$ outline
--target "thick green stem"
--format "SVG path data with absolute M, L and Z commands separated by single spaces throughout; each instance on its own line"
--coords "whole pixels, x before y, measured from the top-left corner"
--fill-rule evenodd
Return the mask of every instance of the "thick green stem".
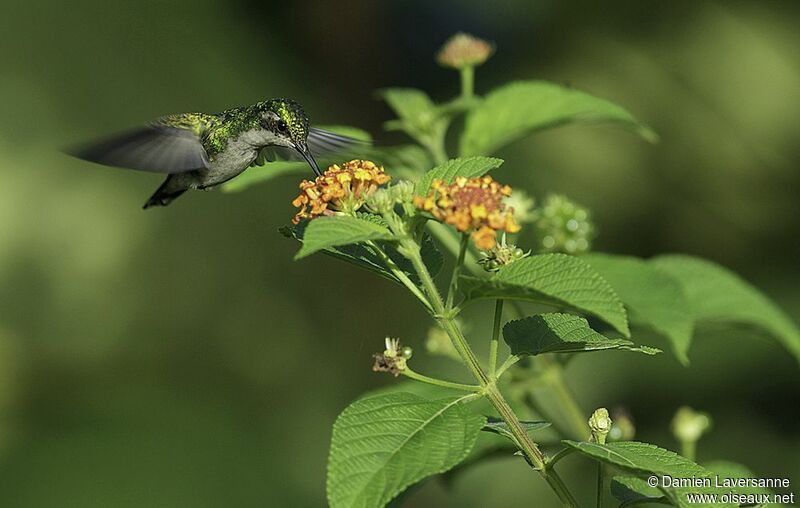
M 604 495 L 604 468 L 602 463 L 598 463 L 597 468 L 597 489 L 596 504 L 596 508 L 602 508 Z
M 695 460 L 696 452 L 696 441 L 692 440 L 685 440 L 681 442 L 682 455 L 686 458 L 693 461 Z
M 431 377 L 420 374 L 407 367 L 402 372 L 403 375 L 411 379 L 441 387 L 473 392 L 478 392 L 482 391 L 482 387 L 478 385 L 471 385 L 452 382 Z
M 492 379 L 496 379 L 496 370 L 500 328 L 502 320 L 503 306 L 504 301 L 501 299 L 497 299 L 496 301 L 493 326 L 492 336 L 490 344 L 489 363 L 489 375 Z
M 545 457 L 525 430 L 514 412 L 498 389 L 494 381 L 482 369 L 475 355 L 452 316 L 452 308 L 446 308 L 438 290 L 420 255 L 419 246 L 408 236 L 401 240 L 401 246 L 417 272 L 434 311 L 434 315 L 442 328 L 445 330 L 462 359 L 481 386 L 483 392 L 508 426 L 518 445 L 531 465 L 539 472 L 559 498 L 563 505 L 569 507 L 577 507 L 577 503 L 556 472 L 545 468 Z

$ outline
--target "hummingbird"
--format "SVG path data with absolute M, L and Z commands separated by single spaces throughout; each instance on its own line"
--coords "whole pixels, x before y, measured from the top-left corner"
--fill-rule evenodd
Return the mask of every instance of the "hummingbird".
M 309 126 L 309 120 L 300 104 L 290 99 L 277 98 L 259 102 L 253 105 L 229 109 L 220 113 L 183 113 L 164 116 L 139 128 L 73 150 L 72 155 L 85 160 L 109 166 L 168 174 L 166 180 L 144 204 L 143 209 L 155 206 L 166 206 L 189 189 L 207 190 L 239 175 L 250 167 L 278 159 L 295 160 L 304 159 L 318 177 L 322 173 L 313 156 L 338 151 L 352 145 L 365 144 L 358 140 Z

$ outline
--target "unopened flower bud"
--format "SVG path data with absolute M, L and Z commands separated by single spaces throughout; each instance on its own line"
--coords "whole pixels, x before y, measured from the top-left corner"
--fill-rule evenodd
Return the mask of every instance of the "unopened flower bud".
M 494 50 L 493 45 L 486 41 L 465 33 L 459 32 L 448 39 L 436 55 L 436 60 L 441 66 L 456 69 L 478 66 L 485 62 L 492 54 Z
M 405 180 L 401 180 L 390 188 L 391 193 L 396 202 L 410 204 L 413 201 L 415 186 L 412 182 Z
M 618 409 L 613 410 L 613 422 L 612 427 L 607 439 L 610 441 L 629 441 L 634 439 L 636 430 L 631 415 L 624 409 Z
M 561 195 L 550 195 L 544 201 L 541 207 L 536 210 L 533 219 L 539 240 L 541 250 L 545 252 L 561 252 L 569 254 L 580 254 L 588 251 L 591 246 L 591 241 L 594 236 L 594 226 L 590 219 L 589 211 Z
M 671 428 L 676 439 L 682 443 L 694 443 L 698 441 L 702 435 L 710 429 L 712 424 L 711 418 L 708 414 L 696 411 L 690 407 L 684 406 L 679 408 L 672 420 Z
M 394 198 L 391 192 L 385 189 L 379 189 L 372 194 L 367 200 L 367 204 L 371 210 L 379 214 L 383 214 L 391 212 L 394 206 Z
M 612 421 L 606 408 L 598 408 L 588 420 L 588 424 L 591 430 L 592 436 L 592 441 L 601 444 L 605 444 L 606 438 L 610 431 L 612 426 Z

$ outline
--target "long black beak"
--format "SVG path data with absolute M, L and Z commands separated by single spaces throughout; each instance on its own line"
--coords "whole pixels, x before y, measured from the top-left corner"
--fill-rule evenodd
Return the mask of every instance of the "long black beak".
M 317 176 L 321 176 L 322 173 L 319 168 L 313 156 L 308 148 L 307 144 L 298 144 L 295 148 L 303 157 Z

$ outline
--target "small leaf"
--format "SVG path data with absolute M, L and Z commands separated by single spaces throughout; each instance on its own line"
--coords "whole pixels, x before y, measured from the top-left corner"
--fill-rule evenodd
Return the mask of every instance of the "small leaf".
M 508 322 L 503 329 L 504 341 L 510 346 L 513 355 L 536 355 L 544 353 L 570 353 L 614 349 L 623 349 L 650 354 L 659 353 L 658 349 L 647 347 L 637 347 L 629 340 L 608 338 L 592 329 L 585 318 L 569 314 L 555 313 L 548 313 Z
M 415 191 L 416 195 L 423 196 L 428 194 L 430 186 L 434 179 L 441 179 L 448 184 L 452 182 L 456 176 L 463 176 L 468 178 L 481 176 L 503 164 L 504 160 L 496 158 L 478 156 L 452 159 L 443 164 L 432 169 L 424 174 L 417 185 Z
M 634 129 L 646 139 L 655 140 L 655 134 L 623 108 L 613 103 L 576 90 L 541 81 L 522 81 L 508 84 L 489 93 L 482 102 L 473 108 L 466 118 L 465 129 L 460 141 L 460 155 L 465 156 L 492 153 L 500 147 L 535 131 L 569 123 L 606 122 L 619 123 Z
M 494 433 L 506 437 L 516 444 L 516 439 L 505 422 L 501 420 L 490 419 L 482 428 L 483 431 Z M 532 432 L 550 427 L 551 423 L 544 421 L 521 421 L 520 423 L 525 431 L 529 433 Z
M 327 248 L 321 252 L 333 257 L 373 272 L 398 284 L 403 285 L 373 251 L 363 244 L 353 244 Z M 444 263 L 444 257 L 428 234 L 424 234 L 421 243 L 421 256 L 431 275 L 435 277 L 441 270 Z M 391 242 L 375 241 L 383 250 L 402 272 L 406 274 L 415 284 L 420 285 L 420 282 L 411 262 L 397 251 L 395 245 Z M 278 230 L 285 236 L 303 242 L 305 230 L 309 222 L 302 222 L 297 225 L 285 226 Z
M 306 161 L 273 161 L 257 167 L 252 167 L 235 178 L 221 185 L 222 192 L 236 192 L 244 190 L 256 184 L 262 183 L 284 175 L 295 175 L 311 179 L 314 175 Z M 369 143 L 373 140 L 368 132 L 354 127 L 337 125 L 331 126 L 318 126 L 322 129 Z M 335 162 L 342 162 L 336 158 L 346 154 L 330 154 L 317 160 L 322 169 Z M 369 151 L 372 148 L 366 147 Z
M 398 120 L 387 122 L 385 128 L 402 130 L 414 139 L 423 140 L 428 136 L 441 133 L 446 127 L 448 120 L 440 114 L 437 107 L 424 91 L 411 88 L 389 88 L 378 91 L 378 93 L 398 116 Z
M 649 261 L 652 265 L 669 274 L 680 282 L 688 299 L 692 315 L 697 321 L 708 320 L 747 324 L 762 328 L 775 336 L 800 362 L 800 331 L 792 320 L 778 307 L 757 289 L 734 273 L 720 266 L 705 260 L 685 255 L 664 255 Z
M 387 228 L 373 222 L 349 216 L 335 216 L 333 217 L 319 217 L 310 221 L 305 230 L 303 244 L 295 259 L 300 259 L 318 251 L 333 247 L 359 243 L 371 240 L 388 240 L 392 238 L 392 234 Z
M 632 323 L 646 326 L 665 336 L 669 341 L 677 358 L 684 364 L 688 363 L 687 352 L 691 341 L 694 323 L 689 307 L 689 303 L 681 285 L 672 275 L 638 258 L 594 253 L 582 257 L 610 283 L 629 311 L 629 318 Z
M 567 307 L 594 315 L 611 325 L 626 337 L 630 336 L 626 312 L 622 303 L 612 287 L 588 264 L 579 258 L 563 254 L 542 254 L 519 260 L 503 268 L 492 278 L 461 277 L 468 299 L 487 298 L 498 298 L 527 300 L 557 307 Z
M 407 393 L 393 393 L 364 398 L 353 403 L 338 417 L 334 426 L 328 464 L 327 489 L 328 500 L 331 507 L 382 507 L 409 486 L 431 475 L 445 472 L 463 460 L 471 450 L 485 421 L 484 417 L 472 414 L 461 403 L 462 398 L 451 398 L 433 401 Z

